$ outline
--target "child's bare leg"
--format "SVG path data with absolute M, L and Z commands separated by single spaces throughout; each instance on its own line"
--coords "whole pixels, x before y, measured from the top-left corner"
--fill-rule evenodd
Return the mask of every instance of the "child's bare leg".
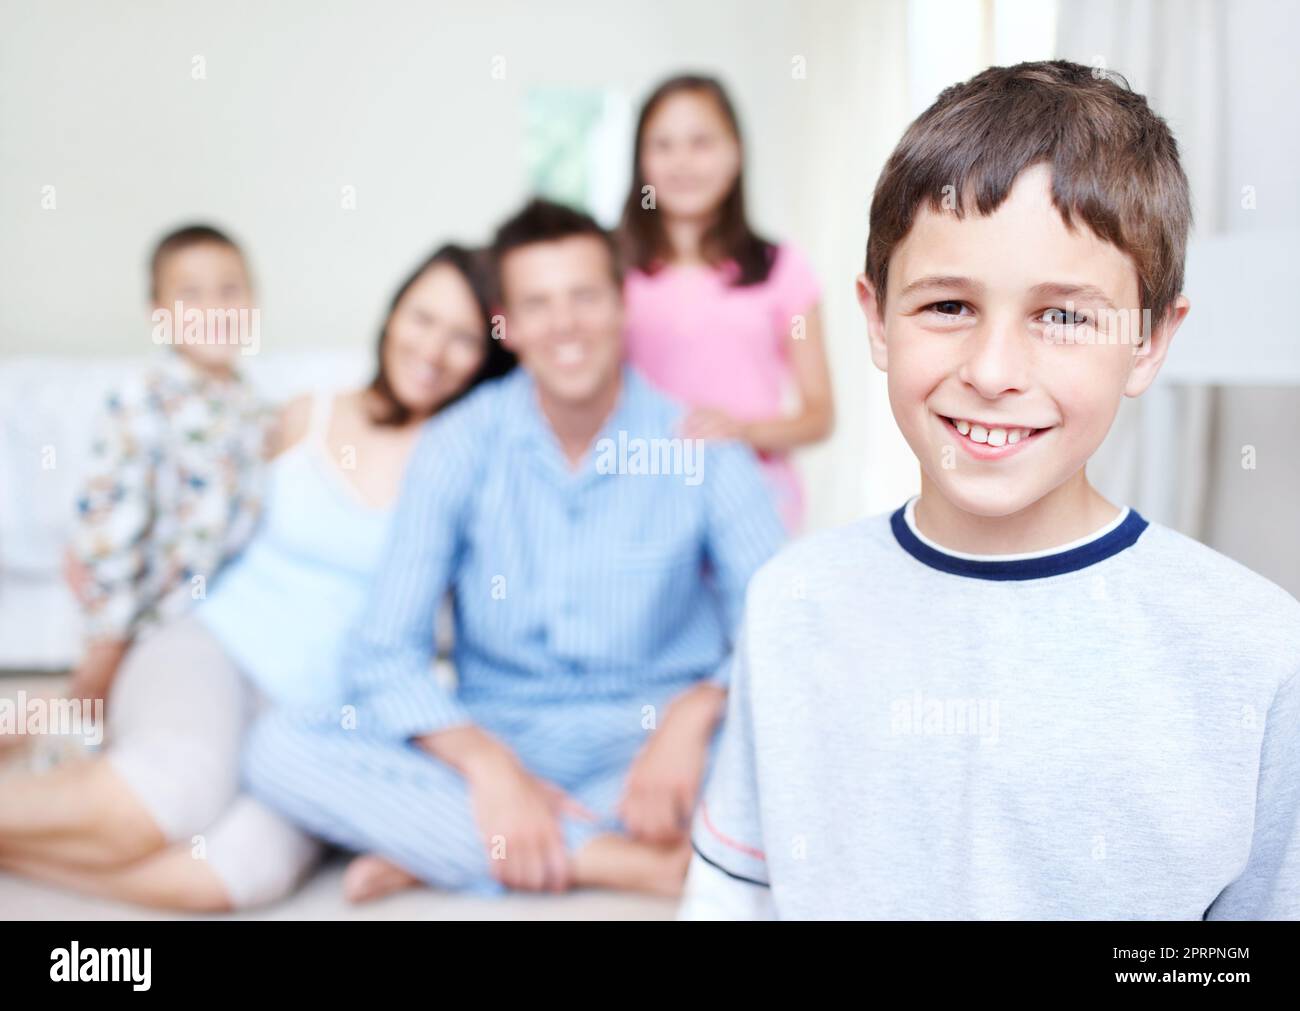
M 666 845 L 640 842 L 621 835 L 609 834 L 597 837 L 582 847 L 572 858 L 574 884 L 578 887 L 591 887 L 644 892 L 667 897 L 681 896 L 690 856 L 689 841 Z
M 345 900 L 354 903 L 361 903 L 381 898 L 394 892 L 420 884 L 419 879 L 402 868 L 383 857 L 373 854 L 364 854 L 354 858 L 349 864 L 344 875 L 342 884 Z
M 11 858 L 0 854 L 0 866 L 31 878 L 52 883 L 91 895 L 158 908 L 203 912 L 230 911 L 231 904 L 222 883 L 204 860 L 194 859 L 188 846 L 176 844 L 135 862 L 112 868 L 78 868 L 33 857 Z
M 161 849 L 167 840 L 135 794 L 102 757 L 60 766 L 47 772 L 20 775 L 0 780 L 0 859 L 35 859 L 72 866 L 102 868 L 132 862 Z

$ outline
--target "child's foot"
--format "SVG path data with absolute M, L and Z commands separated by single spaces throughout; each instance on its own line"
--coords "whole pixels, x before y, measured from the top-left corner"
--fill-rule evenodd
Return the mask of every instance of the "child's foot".
M 370 853 L 353 858 L 345 871 L 343 879 L 343 891 L 346 901 L 356 904 L 372 901 L 401 890 L 419 884 L 419 879 L 382 857 Z

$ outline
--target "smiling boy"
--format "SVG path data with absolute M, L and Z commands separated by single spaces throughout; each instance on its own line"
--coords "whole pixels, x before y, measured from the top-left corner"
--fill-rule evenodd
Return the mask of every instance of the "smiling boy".
M 921 494 L 896 512 L 811 537 L 782 552 L 752 581 L 718 760 L 693 830 L 694 857 L 682 916 L 816 918 L 1255 918 L 1300 916 L 1300 605 L 1282 590 L 1202 545 L 1111 503 L 1087 481 L 1086 464 L 1108 432 L 1122 398 L 1139 396 L 1154 380 L 1189 304 L 1180 292 L 1191 205 L 1172 133 L 1139 95 L 1081 65 L 1054 61 L 992 69 L 948 90 L 910 127 L 886 166 L 873 199 L 866 269 L 857 284 L 876 366 L 887 372 L 891 408 L 922 469 Z M 1119 323 L 1149 310 L 1149 333 Z

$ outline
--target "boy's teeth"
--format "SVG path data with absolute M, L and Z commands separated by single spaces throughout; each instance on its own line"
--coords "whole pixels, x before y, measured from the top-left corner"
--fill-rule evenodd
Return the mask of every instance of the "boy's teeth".
M 1035 430 L 1031 428 L 1006 428 L 1000 427 L 990 428 L 962 419 L 951 419 L 953 425 L 959 433 L 975 442 L 996 447 L 1001 447 L 1008 444 L 1013 445 L 1033 434 Z

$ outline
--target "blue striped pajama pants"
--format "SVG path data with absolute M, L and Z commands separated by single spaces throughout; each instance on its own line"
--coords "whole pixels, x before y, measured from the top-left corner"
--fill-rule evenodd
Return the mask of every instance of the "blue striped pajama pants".
M 489 872 L 489 856 L 473 816 L 467 787 L 461 775 L 412 743 L 341 728 L 336 714 L 327 719 L 289 711 L 267 714 L 253 729 L 245 748 L 244 776 L 252 793 L 312 834 L 350 851 L 380 854 L 436 888 L 490 893 L 503 890 Z M 647 704 L 662 718 L 667 703 L 686 686 L 678 686 L 670 694 L 648 698 L 644 693 L 618 700 L 572 700 L 530 703 L 463 700 L 475 723 L 507 744 L 530 772 L 560 787 L 600 819 L 596 822 L 566 817 L 561 820 L 567 849 L 572 854 L 596 836 L 623 831 L 616 813 L 630 764 L 653 731 L 642 728 Z

